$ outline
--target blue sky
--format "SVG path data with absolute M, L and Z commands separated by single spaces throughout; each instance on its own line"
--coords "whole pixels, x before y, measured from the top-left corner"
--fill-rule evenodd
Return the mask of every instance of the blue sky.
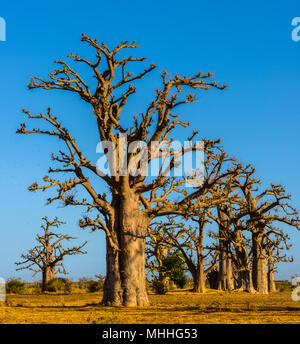
M 105 273 L 105 247 L 103 234 L 84 232 L 78 228 L 77 221 L 82 213 L 81 209 L 61 208 L 58 204 L 46 206 L 47 193 L 29 193 L 26 188 L 35 180 L 40 180 L 48 171 L 50 153 L 57 151 L 57 143 L 52 138 L 19 136 L 14 133 L 23 118 L 21 111 L 24 107 L 35 112 L 43 111 L 50 105 L 75 136 L 79 133 L 83 147 L 92 152 L 96 150 L 95 131 L 88 106 L 84 104 L 74 95 L 56 92 L 28 91 L 25 87 L 32 75 L 44 76 L 53 69 L 53 59 L 63 58 L 71 51 L 90 56 L 91 51 L 79 41 L 82 32 L 104 41 L 111 47 L 123 40 L 136 40 L 141 47 L 134 53 L 138 56 L 146 56 L 149 63 L 154 62 L 158 67 L 154 73 L 138 85 L 138 94 L 130 105 L 133 112 L 140 112 L 151 98 L 154 89 L 160 85 L 159 75 L 163 69 L 170 72 L 190 75 L 200 71 L 211 71 L 217 80 L 230 86 L 223 92 L 213 90 L 202 94 L 198 102 L 179 111 L 183 119 L 190 121 L 193 127 L 199 129 L 201 136 L 213 139 L 221 137 L 225 149 L 244 163 L 251 163 L 256 167 L 258 176 L 266 183 L 282 183 L 293 196 L 293 204 L 300 209 L 299 152 L 300 104 L 299 90 L 300 70 L 300 42 L 295 42 L 291 39 L 292 19 L 300 16 L 300 1 L 252 1 L 247 3 L 239 1 L 163 1 L 142 2 L 138 1 L 54 1 L 45 3 L 34 1 L 2 3 L 0 7 L 0 16 L 7 21 L 7 42 L 0 42 L 0 113 L 2 120 L 0 140 L 1 154 L 0 166 L 1 170 L 0 187 L 1 192 L 0 241 L 0 275 L 5 278 L 16 277 L 31 279 L 31 272 L 16 272 L 14 263 L 25 249 L 32 247 L 34 235 L 38 231 L 43 216 L 58 216 L 68 223 L 63 227 L 66 232 L 79 237 L 78 241 L 88 240 L 88 255 L 68 258 L 65 264 L 72 278 L 87 276 L 91 277 L 98 273 Z M 291 229 L 290 235 L 294 246 L 290 252 L 295 258 L 294 264 L 281 264 L 277 278 L 288 278 L 295 273 L 300 273 L 300 234 Z

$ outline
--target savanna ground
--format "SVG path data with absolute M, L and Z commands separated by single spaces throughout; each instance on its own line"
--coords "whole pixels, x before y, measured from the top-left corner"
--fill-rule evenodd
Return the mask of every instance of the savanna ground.
M 283 324 L 300 323 L 300 302 L 292 301 L 290 292 L 278 292 L 267 295 L 252 295 L 241 292 L 226 292 L 209 290 L 204 294 L 196 294 L 189 291 L 174 291 L 164 295 L 149 294 L 151 306 L 145 308 L 105 307 L 98 304 L 101 298 L 100 293 L 60 294 L 16 295 L 12 294 L 7 296 L 7 305 L 0 307 L 0 324 L 7 324 L 88 324 L 92 323 L 105 324 L 218 324 L 236 324 L 240 323 L 247 324 Z

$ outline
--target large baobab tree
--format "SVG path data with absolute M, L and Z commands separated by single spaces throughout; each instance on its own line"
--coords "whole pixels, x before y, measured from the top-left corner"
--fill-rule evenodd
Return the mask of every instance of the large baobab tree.
M 212 146 L 213 142 L 205 141 L 204 145 L 195 142 L 195 131 L 189 139 L 193 141 L 185 151 L 181 148 L 166 152 L 163 147 L 172 146 L 171 134 L 176 126 L 188 127 L 188 123 L 180 121 L 174 112 L 179 106 L 195 101 L 195 96 L 190 92 L 195 90 L 224 89 L 225 85 L 219 85 L 212 79 L 212 73 L 198 73 L 192 77 L 168 76 L 166 72 L 162 72 L 162 87 L 156 90 L 153 100 L 145 108 L 145 112 L 132 117 L 124 112 L 127 102 L 136 92 L 135 83 L 155 69 L 154 63 L 137 75 L 127 70 L 129 64 L 142 62 L 146 59 L 133 57 L 119 58 L 118 53 L 138 47 L 134 42 L 123 41 L 113 49 L 83 34 L 81 40 L 93 47 L 96 57 L 94 62 L 72 53 L 68 56 L 79 64 L 86 66 L 96 81 L 89 83 L 89 75 L 85 77 L 63 60 L 56 61 L 59 67 L 49 74 L 49 79 L 34 76 L 29 85 L 29 89 L 60 90 L 67 91 L 77 95 L 91 106 L 91 118 L 97 127 L 99 136 L 95 138 L 95 146 L 100 141 L 110 170 L 106 172 L 90 161 L 79 146 L 79 142 L 49 109 L 46 114 L 33 115 L 25 109 L 24 112 L 30 120 L 41 121 L 49 127 L 43 128 L 28 129 L 23 122 L 17 134 L 42 134 L 57 137 L 65 144 L 66 151 L 60 150 L 57 155 L 53 154 L 52 158 L 59 166 L 48 170 L 57 176 L 60 172 L 68 173 L 73 176 L 67 180 L 45 176 L 43 186 L 35 182 L 28 189 L 32 191 L 57 188 L 57 194 L 48 201 L 62 200 L 67 205 L 85 206 L 91 212 L 80 221 L 80 227 L 103 230 L 106 235 L 106 276 L 102 303 L 108 305 L 144 306 L 149 304 L 145 282 L 145 237 L 147 228 L 154 217 L 181 212 L 192 204 L 196 207 L 196 202 L 192 202 L 205 189 L 186 188 L 184 178 L 171 178 L 169 174 L 178 166 L 178 162 L 184 153 Z M 164 157 L 164 167 L 155 177 L 147 178 L 143 164 Z M 81 199 L 75 198 L 74 192 L 77 187 L 83 187 L 89 198 Z M 110 190 L 110 194 L 106 195 L 99 181 L 106 183 Z
M 71 248 L 63 248 L 62 241 L 76 239 L 68 235 L 51 231 L 51 227 L 57 228 L 63 223 L 56 218 L 51 222 L 47 217 L 43 217 L 44 223 L 41 227 L 43 231 L 42 235 L 38 234 L 36 236 L 36 240 L 39 244 L 31 249 L 26 253 L 21 255 L 22 261 L 14 263 L 18 266 L 20 266 L 17 270 L 29 269 L 34 272 L 34 275 L 42 271 L 42 290 L 45 291 L 46 286 L 49 281 L 54 278 L 56 273 L 61 273 L 65 274 L 67 273 L 63 264 L 63 260 L 65 256 L 83 254 L 87 253 L 81 250 L 86 244 L 86 242 L 79 246 L 75 246 Z

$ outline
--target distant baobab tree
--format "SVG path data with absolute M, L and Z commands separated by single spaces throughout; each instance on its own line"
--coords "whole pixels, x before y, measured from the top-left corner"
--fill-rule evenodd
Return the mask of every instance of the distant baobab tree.
M 55 233 L 49 230 L 52 226 L 57 228 L 64 223 L 55 218 L 52 222 L 45 216 L 43 219 L 45 223 L 40 227 L 44 230 L 42 235 L 37 234 L 36 240 L 39 244 L 31 249 L 26 253 L 21 255 L 22 261 L 14 263 L 18 266 L 21 266 L 18 270 L 28 269 L 34 272 L 34 275 L 42 271 L 42 290 L 45 291 L 46 286 L 49 281 L 54 278 L 56 273 L 61 273 L 65 274 L 67 273 L 63 264 L 64 257 L 69 255 L 86 254 L 82 249 L 86 244 L 86 242 L 79 246 L 65 249 L 62 245 L 62 240 L 70 240 L 74 238 L 66 234 Z

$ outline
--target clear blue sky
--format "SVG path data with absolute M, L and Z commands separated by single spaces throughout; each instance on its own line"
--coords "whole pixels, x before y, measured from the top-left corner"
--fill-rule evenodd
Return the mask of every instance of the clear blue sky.
M 1 152 L 0 171 L 1 208 L 0 225 L 0 276 L 31 279 L 31 272 L 16 272 L 14 263 L 25 248 L 30 248 L 43 216 L 57 216 L 66 221 L 65 231 L 79 237 L 81 241 L 88 240 L 88 254 L 83 257 L 72 257 L 66 260 L 66 267 L 70 272 L 69 277 L 92 276 L 97 273 L 105 273 L 105 247 L 103 234 L 83 232 L 76 224 L 83 211 L 72 208 L 61 208 L 56 204 L 50 207 L 45 205 L 47 193 L 29 193 L 26 188 L 35 180 L 40 180 L 48 171 L 50 153 L 57 151 L 57 143 L 49 138 L 36 136 L 26 137 L 14 134 L 23 118 L 21 111 L 24 107 L 33 111 L 43 111 L 50 105 L 75 136 L 80 132 L 83 146 L 94 153 L 96 145 L 93 123 L 87 105 L 82 103 L 75 95 L 41 91 L 28 91 L 25 86 L 32 75 L 44 76 L 53 69 L 53 59 L 63 58 L 71 51 L 89 55 L 90 51 L 78 40 L 82 32 L 105 41 L 110 47 L 122 40 L 135 40 L 142 46 L 135 52 L 137 56 L 145 56 L 158 66 L 157 71 L 139 85 L 139 92 L 131 106 L 136 112 L 141 111 L 159 85 L 159 75 L 162 69 L 187 75 L 202 71 L 212 71 L 217 80 L 228 84 L 229 88 L 223 92 L 212 91 L 203 95 L 199 102 L 181 110 L 182 118 L 191 121 L 193 128 L 199 129 L 202 136 L 213 139 L 221 137 L 226 150 L 245 163 L 251 163 L 256 166 L 258 176 L 265 182 L 283 183 L 292 195 L 295 207 L 300 208 L 299 151 L 300 107 L 300 43 L 291 40 L 291 22 L 294 17 L 300 17 L 300 1 L 206 1 L 106 1 L 54 1 L 48 2 L 33 1 L 1 2 L 0 17 L 5 18 L 7 25 L 7 42 L 0 42 L 0 96 L 1 129 L 0 142 Z M 294 264 L 281 264 L 277 278 L 288 278 L 295 273 L 300 273 L 300 233 L 290 233 L 294 247 L 290 252 L 295 258 Z

